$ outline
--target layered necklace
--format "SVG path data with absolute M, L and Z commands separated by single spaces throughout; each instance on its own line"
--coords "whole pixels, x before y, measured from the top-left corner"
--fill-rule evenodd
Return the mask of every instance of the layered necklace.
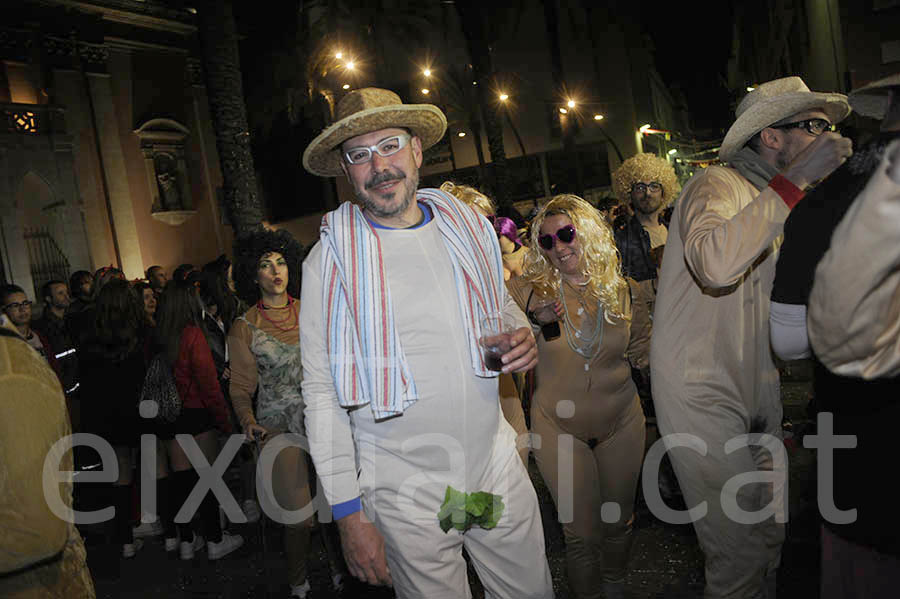
M 288 295 L 287 306 L 277 307 L 266 306 L 261 299 L 257 302 L 257 308 L 263 319 L 267 321 L 280 331 L 284 332 L 288 332 L 298 328 L 299 322 L 295 299 Z M 286 316 L 279 320 L 274 320 L 267 315 L 267 311 L 284 309 L 288 308 Z M 288 324 L 287 328 L 283 327 Z
M 567 343 L 571 350 L 588 360 L 585 366 L 585 370 L 589 370 L 589 362 L 598 355 L 602 343 L 604 328 L 603 317 L 604 311 L 599 302 L 596 308 L 596 318 L 592 325 L 583 329 L 577 327 L 570 316 L 563 287 L 564 283 L 560 275 L 559 286 L 559 299 L 564 308 L 564 325 Z M 584 290 L 576 290 L 578 301 L 580 305 L 577 316 L 585 315 L 581 319 L 583 326 L 588 320 L 589 310 L 583 298 Z

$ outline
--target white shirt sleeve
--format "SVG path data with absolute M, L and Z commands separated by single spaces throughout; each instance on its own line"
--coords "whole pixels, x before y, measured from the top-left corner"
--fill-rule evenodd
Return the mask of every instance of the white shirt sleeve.
M 328 502 L 332 506 L 360 497 L 354 440 L 348 411 L 340 406 L 331 374 L 325 339 L 321 270 L 321 245 L 317 243 L 303 264 L 300 312 L 300 335 L 303 375 L 301 386 L 305 404 L 305 427 L 314 464 Z
M 783 360 L 787 361 L 807 358 L 811 356 L 806 322 L 807 308 L 805 304 L 785 304 L 772 301 L 770 307 L 770 340 L 772 348 L 776 355 Z

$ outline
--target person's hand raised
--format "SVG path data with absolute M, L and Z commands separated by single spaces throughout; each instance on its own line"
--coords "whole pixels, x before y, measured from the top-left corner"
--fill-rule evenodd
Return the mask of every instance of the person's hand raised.
M 813 142 L 797 155 L 791 163 L 782 171 L 782 175 L 796 185 L 799 189 L 804 189 L 823 180 L 848 159 L 852 154 L 852 142 L 848 139 L 835 132 L 826 131 L 817 137 Z

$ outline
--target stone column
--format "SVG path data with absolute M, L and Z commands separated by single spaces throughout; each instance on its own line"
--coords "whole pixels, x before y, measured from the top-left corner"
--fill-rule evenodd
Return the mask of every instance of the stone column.
M 128 278 L 141 278 L 143 274 L 143 263 L 129 190 L 126 170 L 109 74 L 98 72 L 86 65 L 88 85 L 99 144 L 103 175 L 106 185 L 112 217 L 112 228 L 118 246 L 122 269 Z M 79 50 L 86 62 L 94 63 L 98 53 L 105 60 L 106 47 L 84 44 L 79 44 Z
M 0 250 L 6 271 L 8 281 L 22 287 L 30 299 L 34 300 L 33 283 L 30 268 L 30 262 L 27 248 L 24 238 L 24 207 L 14 205 L 14 191 L 11 185 L 11 176 L 8 155 L 9 148 L 0 147 L 0 221 L 2 244 Z
M 63 38 L 45 34 L 42 39 L 42 52 L 47 65 L 52 68 L 55 103 L 65 107 L 65 117 L 67 130 L 72 137 L 72 153 L 68 167 L 75 187 L 69 212 L 70 226 L 82 228 L 87 240 L 87 263 L 79 264 L 85 259 L 81 256 L 72 262 L 72 267 L 92 271 L 101 266 L 115 262 L 115 252 L 106 202 L 99 179 L 101 170 L 97 153 L 97 145 L 94 140 L 92 119 L 84 74 L 81 70 L 77 40 L 72 37 Z
M 60 214 L 62 235 L 59 240 L 63 250 L 69 261 L 71 271 L 82 270 L 92 271 L 92 263 L 84 221 L 82 217 L 76 178 L 74 170 L 73 145 L 70 137 L 66 135 L 66 140 L 62 143 L 57 142 L 54 149 L 59 178 L 59 193 L 65 203 L 60 208 Z

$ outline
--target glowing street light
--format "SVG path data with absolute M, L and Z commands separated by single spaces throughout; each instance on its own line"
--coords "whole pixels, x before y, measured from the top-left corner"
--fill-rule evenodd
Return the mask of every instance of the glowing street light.
M 673 148 L 674 149 L 670 149 L 668 152 L 669 155 L 673 155 L 677 153 L 677 149 Z
M 755 87 L 751 86 L 748 86 L 746 89 L 747 92 L 751 92 L 755 90 Z
M 466 133 L 462 131 L 461 130 L 458 134 L 458 137 L 462 138 L 466 136 Z
M 576 103 L 575 101 L 570 99 L 569 101 L 568 99 L 567 106 L 570 108 L 574 108 L 576 107 Z
M 499 98 L 501 101 L 505 101 L 507 100 L 509 96 L 507 94 L 503 93 L 502 92 L 499 96 Z
M 639 132 L 644 133 L 651 129 L 651 125 L 649 124 L 644 124 L 639 128 Z
M 342 52 L 338 52 L 335 54 L 335 58 L 339 60 L 342 59 L 343 55 L 343 53 Z
M 423 74 L 427 77 L 430 77 L 432 73 L 432 71 L 428 68 L 427 68 L 423 70 Z
M 342 89 L 347 90 L 351 87 L 350 86 L 349 84 L 344 84 L 342 87 Z
M 593 118 L 595 119 L 593 120 L 599 121 L 603 119 L 604 117 L 603 115 L 599 114 L 595 114 Z
M 349 62 L 347 62 L 345 66 L 347 70 L 354 70 L 355 68 L 355 63 L 351 61 Z
M 564 108 L 559 108 L 559 112 L 562 114 L 567 114 L 568 112 L 568 110 Z
M 424 89 L 421 89 L 421 93 L 425 95 L 428 95 L 430 92 L 430 90 L 426 88 L 422 88 Z

